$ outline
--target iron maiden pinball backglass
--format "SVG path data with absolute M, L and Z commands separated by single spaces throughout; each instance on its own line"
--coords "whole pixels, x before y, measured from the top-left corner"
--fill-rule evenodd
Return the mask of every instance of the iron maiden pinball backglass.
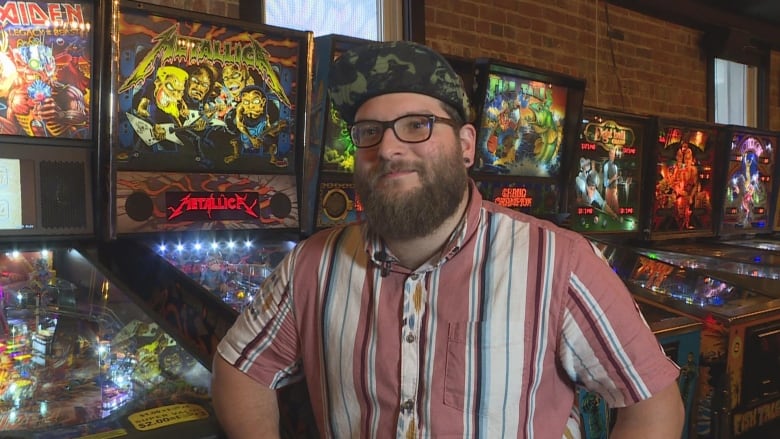
M 0 4 L 0 134 L 39 138 L 86 140 L 92 137 L 91 111 L 93 51 L 93 3 L 84 1 L 51 2 L 47 1 L 8 1 Z
M 311 33 L 256 25 L 148 5 L 140 7 L 138 3 L 121 3 L 115 23 L 115 85 L 117 111 L 112 140 L 112 158 L 116 171 L 116 233 L 234 229 L 298 228 L 298 175 L 304 128 L 303 116 L 308 94 L 308 57 Z

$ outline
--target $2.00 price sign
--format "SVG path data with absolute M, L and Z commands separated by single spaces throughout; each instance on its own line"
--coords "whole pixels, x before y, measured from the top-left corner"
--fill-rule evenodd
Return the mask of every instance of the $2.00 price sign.
M 158 407 L 142 411 L 129 415 L 128 419 L 133 426 L 138 430 L 143 431 L 151 430 L 179 423 L 208 418 L 210 413 L 198 404 L 176 404 Z

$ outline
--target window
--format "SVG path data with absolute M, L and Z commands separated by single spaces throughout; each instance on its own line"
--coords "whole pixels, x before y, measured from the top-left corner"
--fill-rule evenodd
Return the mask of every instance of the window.
M 300 30 L 311 30 L 315 36 L 330 34 L 337 34 L 372 40 L 386 40 L 401 39 L 402 33 L 402 16 L 400 0 L 322 0 L 315 2 L 308 0 L 265 0 L 265 22 L 272 25 Z
M 702 35 L 702 47 L 708 62 L 708 120 L 718 123 L 729 124 L 764 129 L 768 128 L 769 116 L 769 78 L 770 52 L 768 44 L 760 41 L 746 31 L 730 29 L 717 29 Z
M 752 127 L 757 127 L 757 94 L 758 72 L 757 67 L 723 59 L 714 58 L 714 110 L 716 123 L 731 124 Z

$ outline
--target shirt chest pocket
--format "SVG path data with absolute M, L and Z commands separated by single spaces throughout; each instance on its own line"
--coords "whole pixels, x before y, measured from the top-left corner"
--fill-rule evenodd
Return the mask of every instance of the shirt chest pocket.
M 517 414 L 523 390 L 524 338 L 525 338 L 523 322 L 507 321 L 487 323 L 477 322 L 450 322 L 448 333 L 444 389 L 444 404 L 462 411 L 473 412 L 486 416 L 503 415 L 513 416 Z

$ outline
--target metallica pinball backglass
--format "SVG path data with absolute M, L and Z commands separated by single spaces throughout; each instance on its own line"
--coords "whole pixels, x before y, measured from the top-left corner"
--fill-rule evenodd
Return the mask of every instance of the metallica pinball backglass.
M 114 234 L 183 231 L 202 229 L 298 229 L 300 150 L 303 145 L 304 112 L 308 93 L 308 57 L 311 33 L 261 27 L 214 17 L 206 17 L 149 5 L 137 9 L 136 3 L 121 3 L 114 24 L 118 36 L 114 45 L 116 113 L 112 124 L 112 164 L 116 172 Z
M 200 16 L 149 5 L 137 9 L 134 3 L 121 3 L 114 25 L 118 37 L 114 46 L 116 81 L 113 85 L 117 108 L 112 126 L 112 163 L 116 171 L 113 234 L 188 232 L 196 230 L 274 229 L 298 230 L 298 158 L 303 139 L 303 115 L 307 93 L 307 60 L 310 37 L 307 33 L 260 27 L 213 17 Z
M 202 169 L 217 172 L 294 173 L 297 156 L 296 146 L 303 128 L 299 116 L 305 107 L 306 91 L 306 60 L 309 43 L 309 34 L 273 28 L 264 28 L 214 17 L 194 16 L 189 20 L 182 14 L 148 6 L 137 9 L 122 3 L 115 26 L 118 37 L 114 48 L 116 55 L 118 132 L 113 147 L 118 169 L 185 171 Z

